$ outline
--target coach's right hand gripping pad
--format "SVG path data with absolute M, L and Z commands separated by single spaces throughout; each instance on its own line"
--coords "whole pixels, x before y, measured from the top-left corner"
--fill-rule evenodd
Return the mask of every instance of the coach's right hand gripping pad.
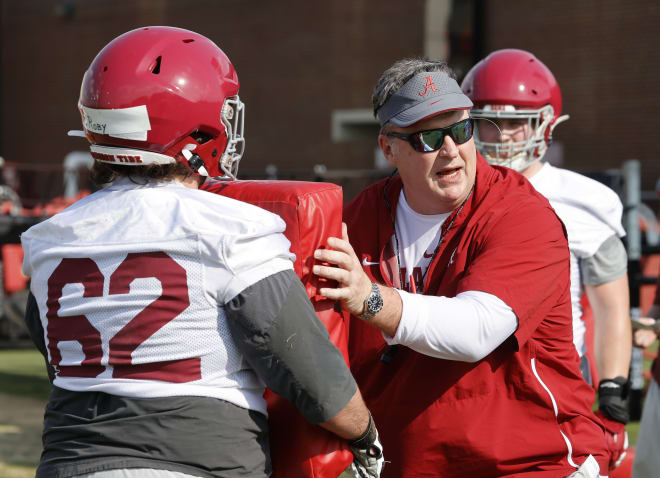
M 250 203 L 277 214 L 286 222 L 285 234 L 291 243 L 291 251 L 297 255 L 293 268 L 304 284 L 318 316 L 327 329 L 331 340 L 339 348 L 348 364 L 347 331 L 342 314 L 334 310 L 334 302 L 317 295 L 321 280 L 312 273 L 314 250 L 326 244 L 328 236 L 341 237 L 342 208 L 343 200 L 341 187 L 330 183 L 291 181 L 233 181 L 225 182 L 208 180 L 201 188 L 210 192 Z M 320 427 L 309 424 L 288 401 L 267 389 L 265 396 L 268 405 L 271 453 L 273 465 L 272 478 L 335 478 L 353 462 L 353 456 L 345 441 Z

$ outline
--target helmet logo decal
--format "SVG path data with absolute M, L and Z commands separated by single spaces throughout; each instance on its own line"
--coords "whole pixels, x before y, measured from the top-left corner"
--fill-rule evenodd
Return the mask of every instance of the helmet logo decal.
M 435 86 L 431 75 L 430 75 L 426 77 L 426 82 L 424 86 L 424 91 L 422 92 L 423 91 L 418 92 L 419 97 L 420 96 L 424 96 L 428 94 L 429 90 L 429 88 L 434 92 L 438 92 L 438 91 Z

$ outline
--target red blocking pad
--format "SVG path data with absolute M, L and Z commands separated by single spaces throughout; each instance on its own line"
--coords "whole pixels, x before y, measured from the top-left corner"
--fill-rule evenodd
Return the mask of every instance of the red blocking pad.
M 341 237 L 343 196 L 341 188 L 335 184 L 314 182 L 253 180 L 247 181 L 221 181 L 207 180 L 200 189 L 252 204 L 279 215 L 286 223 L 285 235 L 291 243 L 291 251 L 297 255 L 293 268 L 304 284 L 318 317 L 328 330 L 331 340 L 339 348 L 348 364 L 347 339 L 347 326 L 341 313 L 335 309 L 335 303 L 322 297 L 317 293 L 325 281 L 312 274 L 313 252 L 318 248 L 326 246 L 328 236 Z M 268 405 L 271 453 L 273 465 L 273 478 L 335 478 L 345 470 L 354 459 L 345 440 L 307 422 L 290 403 L 267 389 L 265 396 Z

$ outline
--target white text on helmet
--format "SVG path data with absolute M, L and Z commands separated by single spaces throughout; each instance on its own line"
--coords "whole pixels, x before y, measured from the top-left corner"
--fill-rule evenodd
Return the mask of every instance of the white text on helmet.
M 91 154 L 94 159 L 101 161 L 107 162 L 128 163 L 141 163 L 143 162 L 140 156 L 134 155 L 116 155 L 100 153 L 91 151 Z

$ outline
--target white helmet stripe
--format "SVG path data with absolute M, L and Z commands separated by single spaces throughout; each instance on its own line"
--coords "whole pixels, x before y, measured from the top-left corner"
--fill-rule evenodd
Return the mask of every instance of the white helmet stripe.
M 146 105 L 142 105 L 128 108 L 110 109 L 96 109 L 87 107 L 79 103 L 79 108 L 83 115 L 83 125 L 85 129 L 91 132 L 120 138 L 144 141 L 147 139 L 147 133 L 151 127 Z

